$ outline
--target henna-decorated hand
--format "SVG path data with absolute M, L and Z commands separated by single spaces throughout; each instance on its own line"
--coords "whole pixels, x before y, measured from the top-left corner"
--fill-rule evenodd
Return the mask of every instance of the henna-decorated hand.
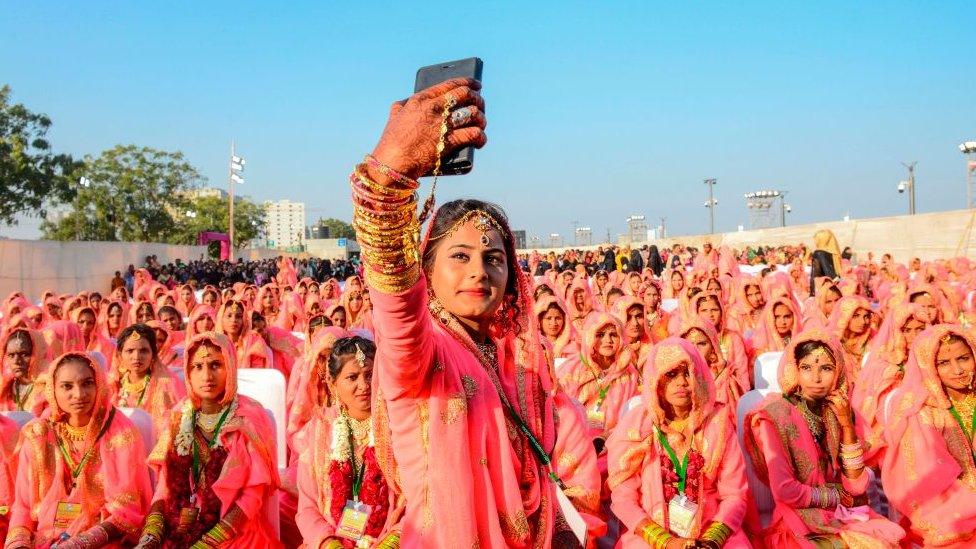
M 484 112 L 484 101 L 479 92 L 481 83 L 472 79 L 460 78 L 446 81 L 419 92 L 405 100 L 396 102 L 392 105 L 387 123 L 373 154 L 378 161 L 398 172 L 411 178 L 417 178 L 432 171 L 436 163 L 444 108 L 453 100 L 453 109 L 456 114 L 449 117 L 444 154 L 466 146 L 483 147 L 487 140 L 484 130 L 487 122 Z M 390 178 L 371 168 L 369 172 L 371 179 L 382 185 L 392 184 Z

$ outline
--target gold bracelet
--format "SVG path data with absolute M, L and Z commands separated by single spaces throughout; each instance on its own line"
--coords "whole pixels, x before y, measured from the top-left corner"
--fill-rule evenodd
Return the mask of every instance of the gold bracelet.
M 343 545 L 341 541 L 333 538 L 329 538 L 323 542 L 321 549 L 343 549 Z
M 161 512 L 152 512 L 147 518 L 142 533 L 144 535 L 150 535 L 154 537 L 158 540 L 161 540 L 165 525 L 165 520 Z
M 732 529 L 720 522 L 713 522 L 706 530 L 702 537 L 702 539 L 714 542 L 720 547 L 724 545 L 732 534 Z
M 376 549 L 399 549 L 400 545 L 400 535 L 398 532 L 394 532 L 387 535 L 376 547 Z

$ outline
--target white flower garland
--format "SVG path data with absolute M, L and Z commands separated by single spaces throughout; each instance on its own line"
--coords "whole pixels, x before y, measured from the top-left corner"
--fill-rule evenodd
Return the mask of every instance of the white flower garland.
M 179 430 L 175 437 L 175 446 L 177 455 L 184 456 L 190 455 L 192 444 L 194 439 L 195 419 L 196 410 L 193 406 L 192 401 L 188 398 L 185 402 L 181 412 L 181 417 L 179 426 Z M 238 399 L 235 397 L 229 405 L 230 410 L 226 421 L 230 421 L 236 413 L 238 406 Z M 223 446 L 218 433 L 213 445 L 214 448 Z
M 336 419 L 333 425 L 331 459 L 338 462 L 349 461 L 352 455 L 352 449 L 350 446 L 350 439 L 353 437 L 351 423 L 352 419 L 343 411 Z M 368 419 L 369 422 L 368 446 L 373 447 L 375 443 L 371 420 L 372 419 Z

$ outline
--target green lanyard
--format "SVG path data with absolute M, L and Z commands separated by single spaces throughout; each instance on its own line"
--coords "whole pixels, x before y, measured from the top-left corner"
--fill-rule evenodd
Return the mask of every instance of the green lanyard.
M 356 457 L 354 440 L 351 427 L 349 430 L 348 438 L 349 438 L 350 457 L 352 468 L 354 479 L 353 477 L 352 496 L 354 501 L 359 502 L 359 497 L 364 478 L 365 468 L 365 455 L 359 468 L 356 467 Z
M 66 463 L 69 467 L 71 472 L 72 480 L 76 480 L 93 455 L 99 441 L 106 432 L 113 420 L 115 415 L 116 410 L 113 406 L 107 419 L 103 424 L 94 442 L 77 464 L 74 464 L 69 451 L 60 436 L 55 433 L 58 447 Z
M 581 360 L 587 367 L 594 376 L 594 381 L 599 388 L 598 399 L 595 406 L 598 411 L 605 401 L 609 390 L 609 385 L 602 385 L 600 382 L 600 378 L 583 355 L 581 352 L 580 356 Z
M 19 411 L 25 411 L 26 409 L 24 406 L 28 399 L 32 393 L 34 387 L 34 383 L 27 384 L 27 391 L 23 396 L 19 397 L 16 388 L 19 384 L 15 382 L 13 390 L 15 399 Z
M 196 436 L 194 436 L 192 446 L 192 470 L 194 482 L 198 484 L 200 479 L 201 468 L 199 448 Z M 212 449 L 216 446 L 221 429 L 232 407 L 228 405 L 219 419 L 214 431 L 212 440 L 208 443 L 208 447 Z M 196 421 L 196 417 L 197 411 L 193 411 L 193 422 L 195 427 Z
M 971 452 L 976 456 L 976 451 L 973 447 L 973 434 L 976 433 L 976 413 L 974 413 L 971 423 L 971 427 L 967 430 L 959 413 L 953 406 L 949 410 L 961 428 L 970 447 Z
M 659 428 L 655 427 L 658 437 L 660 443 L 667 453 L 672 463 L 679 478 L 678 489 L 679 493 L 684 493 L 686 488 L 688 464 L 689 460 L 690 450 L 686 453 L 682 461 L 679 461 L 675 452 L 669 443 L 664 433 Z

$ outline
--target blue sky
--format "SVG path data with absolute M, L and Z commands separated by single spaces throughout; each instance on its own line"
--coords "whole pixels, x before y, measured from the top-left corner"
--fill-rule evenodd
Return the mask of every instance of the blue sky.
M 976 12 L 970 2 L 784 2 L 466 3 L 186 2 L 182 3 L 4 2 L 0 19 L 0 81 L 13 87 L 13 99 L 52 117 L 54 147 L 78 155 L 95 154 L 120 142 L 183 151 L 213 185 L 224 187 L 230 139 L 248 159 L 245 193 L 258 200 L 287 198 L 306 202 L 311 222 L 316 216 L 350 218 L 346 174 L 378 138 L 390 101 L 409 95 L 418 66 L 476 55 L 483 57 L 490 144 L 477 154 L 474 174 L 443 180 L 439 199 L 472 196 L 494 200 L 505 207 L 515 225 L 535 234 L 570 233 L 573 220 L 592 227 L 597 235 L 623 232 L 627 215 L 667 216 L 671 234 L 697 234 L 708 230 L 704 177 L 718 178 L 716 230 L 732 230 L 749 220 L 742 193 L 769 187 L 789 190 L 790 223 L 905 213 L 908 200 L 894 189 L 905 176 L 901 161 L 916 160 L 919 212 L 965 207 L 965 167 L 957 143 L 976 138 Z M 0 234 L 30 237 L 32 223 Z

